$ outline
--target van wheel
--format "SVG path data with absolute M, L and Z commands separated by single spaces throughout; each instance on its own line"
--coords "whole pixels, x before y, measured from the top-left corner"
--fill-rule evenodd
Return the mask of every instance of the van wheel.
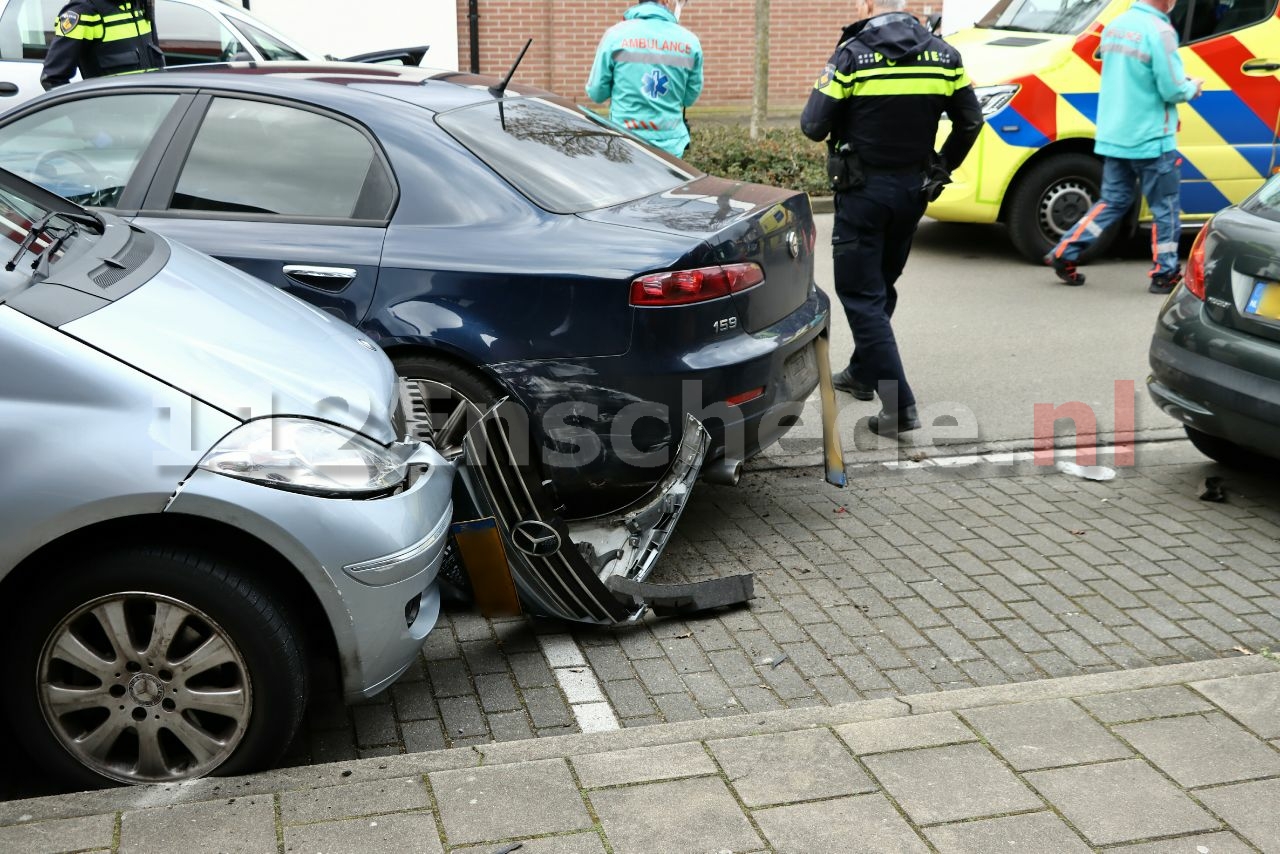
M 1007 222 L 1011 239 L 1016 249 L 1030 261 L 1040 264 L 1043 258 L 1091 207 L 1100 197 L 1102 162 L 1093 156 L 1079 153 L 1065 153 L 1052 156 L 1034 165 L 1018 180 L 1007 210 Z M 1109 228 L 1081 257 L 1084 262 L 1103 254 L 1113 241 L 1120 227 Z
M 410 385 L 414 398 L 413 412 L 409 413 L 411 419 L 430 428 L 425 431 L 419 428 L 418 440 L 431 440 L 437 451 L 448 460 L 454 461 L 462 456 L 464 435 L 503 395 L 499 388 L 489 380 L 448 360 L 433 356 L 407 356 L 393 360 L 397 373 Z
M 120 783 L 170 783 L 214 773 L 225 775 L 246 773 L 274 763 L 296 735 L 309 691 L 299 635 L 277 602 L 232 563 L 186 548 L 136 547 L 94 556 L 68 553 L 47 570 L 57 573 L 54 581 L 27 587 L 20 607 L 9 611 L 5 664 L 11 724 L 38 767 L 62 783 L 85 789 Z

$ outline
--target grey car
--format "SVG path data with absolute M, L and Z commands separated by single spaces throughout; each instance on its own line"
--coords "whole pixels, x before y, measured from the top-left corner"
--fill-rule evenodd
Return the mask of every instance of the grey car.
M 392 683 L 415 658 L 439 614 L 438 572 L 448 539 L 455 468 L 428 443 L 409 438 L 403 390 L 386 355 L 341 321 L 226 265 L 107 214 L 90 213 L 8 173 L 0 174 L 0 308 L 0 633 L 8 723 L 43 771 L 69 785 L 174 781 L 202 775 L 244 773 L 276 760 L 299 727 L 317 660 L 337 669 L 347 699 L 369 697 Z
M 1197 236 L 1188 257 L 1183 284 L 1170 295 L 1160 312 L 1150 349 L 1151 374 L 1147 386 L 1154 401 L 1168 414 L 1184 424 L 1187 435 L 1198 450 L 1223 464 L 1250 469 L 1280 459 L 1280 177 L 1278 173 L 1247 199 L 1214 215 Z

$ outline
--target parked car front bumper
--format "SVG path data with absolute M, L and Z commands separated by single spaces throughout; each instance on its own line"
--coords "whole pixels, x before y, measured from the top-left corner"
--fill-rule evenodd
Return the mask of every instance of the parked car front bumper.
M 413 461 L 427 466 L 404 490 L 394 495 L 364 500 L 320 497 L 277 489 L 197 469 L 181 486 L 166 511 L 215 519 L 245 531 L 280 554 L 302 574 L 323 607 L 336 642 L 345 695 L 349 701 L 375 695 L 389 685 L 410 666 L 439 615 L 440 595 L 436 579 L 451 522 L 454 466 L 424 444 Z

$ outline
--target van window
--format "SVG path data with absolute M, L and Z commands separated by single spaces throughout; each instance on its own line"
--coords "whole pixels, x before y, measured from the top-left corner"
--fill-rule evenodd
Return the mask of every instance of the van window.
M 1179 37 L 1180 43 L 1185 44 L 1251 26 L 1274 16 L 1276 8 L 1276 0 L 1181 0 L 1170 14 L 1172 24 Z

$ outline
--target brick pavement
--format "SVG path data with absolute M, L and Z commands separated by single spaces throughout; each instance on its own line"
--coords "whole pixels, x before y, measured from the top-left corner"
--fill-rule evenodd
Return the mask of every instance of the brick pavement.
M 1101 849 L 1131 853 L 1280 851 L 1280 665 L 1269 657 L 1251 656 L 698 721 L 354 761 L 236 778 L 210 778 L 176 786 L 127 788 L 0 804 L 0 849 L 45 854 L 81 850 L 134 854 L 157 852 L 328 852 L 512 852 L 532 854 L 758 852 L 1082 852 Z
M 361 705 L 344 708 L 332 687 L 318 691 L 285 767 L 575 733 L 588 721 L 628 728 L 1230 656 L 1280 646 L 1280 491 L 1272 480 L 1229 474 L 1203 460 L 1184 442 L 1139 445 L 1137 465 L 1108 482 L 1089 482 L 1025 463 L 893 469 L 878 464 L 855 468 L 846 491 L 824 485 L 815 468 L 753 472 L 735 489 L 700 484 L 658 569 L 658 580 L 694 579 L 751 570 L 758 596 L 748 607 L 685 620 L 649 619 L 636 626 L 602 629 L 523 619 L 488 621 L 467 610 L 451 610 L 427 639 L 421 661 L 387 692 Z M 1199 483 L 1214 472 L 1227 479 L 1227 503 L 1197 501 Z M 0 798 L 41 793 L 1 771 Z
M 689 580 L 745 571 L 755 572 L 757 597 L 749 607 L 686 620 L 649 619 L 636 626 L 601 629 L 525 619 L 487 621 L 467 610 L 451 611 L 427 640 L 422 661 L 388 692 L 361 706 L 344 709 L 334 695 L 318 697 L 286 764 L 322 762 L 569 733 L 580 729 L 558 676 L 543 644 L 548 637 L 573 639 L 620 726 L 631 727 L 1197 660 L 1280 646 L 1280 491 L 1271 480 L 1227 473 L 1227 503 L 1197 501 L 1198 485 L 1208 473 L 1225 474 L 1181 442 L 1138 446 L 1138 464 L 1109 482 L 1088 482 L 1027 463 L 892 470 L 877 464 L 856 469 L 846 491 L 824 485 L 814 468 L 752 472 L 738 489 L 700 485 L 658 569 L 657 580 Z

